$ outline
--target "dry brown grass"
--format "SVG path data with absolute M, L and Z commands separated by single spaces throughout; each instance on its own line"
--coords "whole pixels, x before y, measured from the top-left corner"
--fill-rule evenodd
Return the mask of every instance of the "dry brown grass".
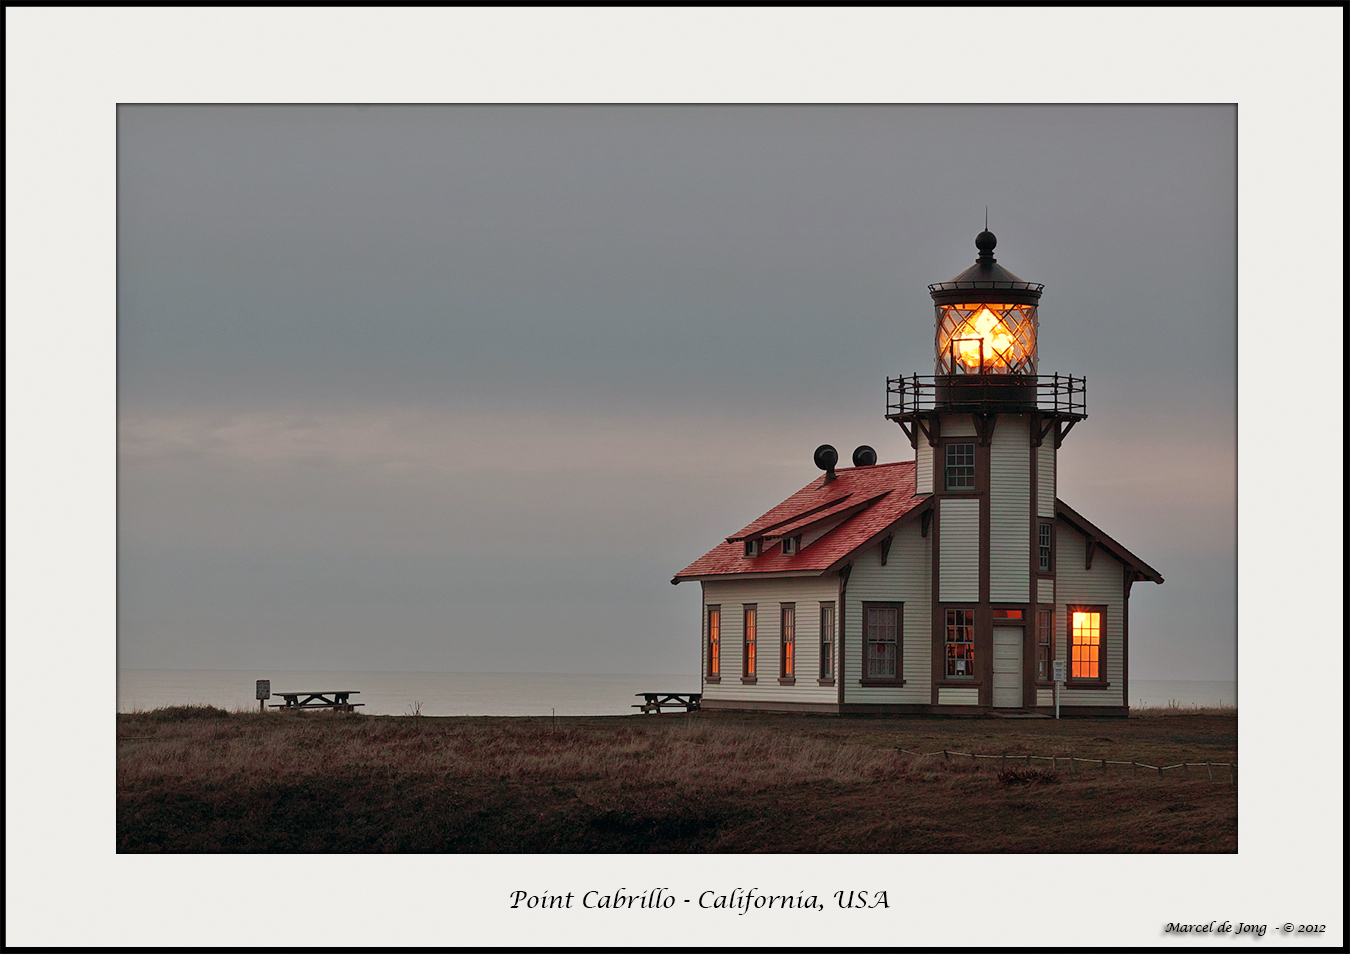
M 1171 699 L 1167 705 L 1131 707 L 1130 712 L 1130 718 L 1154 718 L 1162 716 L 1193 715 L 1236 716 L 1237 712 L 1237 705 L 1204 706 L 1197 704 L 1187 704 Z
M 1199 715 L 1109 721 L 901 718 L 861 719 L 734 713 L 559 719 L 556 729 L 547 719 L 368 717 L 315 713 L 284 715 L 183 708 L 118 716 L 118 838 L 120 850 L 253 851 L 1106 851 L 1236 851 L 1236 786 L 1198 772 L 1159 779 L 1113 768 L 1059 769 L 1054 782 L 1007 786 L 998 781 L 999 761 L 902 756 L 896 749 L 1136 760 L 1156 765 L 1183 761 L 1236 761 L 1236 717 Z

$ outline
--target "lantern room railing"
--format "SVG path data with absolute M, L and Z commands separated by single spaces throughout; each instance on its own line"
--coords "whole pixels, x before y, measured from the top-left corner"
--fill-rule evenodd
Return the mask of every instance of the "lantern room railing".
M 1021 375 L 999 374 L 971 375 L 916 375 L 887 379 L 887 418 L 895 418 L 940 409 L 1035 410 L 1082 418 L 1087 417 L 1085 378 L 1055 373 L 1051 375 Z
M 1034 293 L 1038 298 L 1044 287 L 1044 284 L 1019 281 L 967 280 L 963 281 L 951 281 L 935 283 L 928 286 L 930 293 L 941 292 L 979 289 L 1000 290 L 1016 290 Z

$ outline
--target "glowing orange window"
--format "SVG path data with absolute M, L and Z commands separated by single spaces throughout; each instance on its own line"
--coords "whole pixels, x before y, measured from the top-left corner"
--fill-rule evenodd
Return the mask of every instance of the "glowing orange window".
M 1070 679 L 1098 679 L 1102 678 L 1101 665 L 1101 613 L 1097 611 L 1072 610 L 1070 614 Z
M 720 606 L 708 606 L 708 675 L 714 677 L 720 676 Z
M 743 627 L 744 647 L 743 658 L 744 662 L 743 677 L 754 678 L 756 674 L 756 629 L 757 605 L 745 605 L 744 610 L 744 623 Z

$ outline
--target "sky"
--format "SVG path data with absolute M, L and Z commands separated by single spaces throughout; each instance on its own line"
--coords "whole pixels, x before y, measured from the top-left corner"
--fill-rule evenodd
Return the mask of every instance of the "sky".
M 933 309 L 925 287 L 967 268 L 987 210 L 1001 265 L 1043 284 L 1039 369 L 1087 376 L 1089 415 L 1062 448 L 1059 495 L 1164 574 L 1165 585 L 1136 587 L 1131 607 L 1131 677 L 1236 680 L 1236 114 L 1234 106 L 120 106 L 117 115 L 118 260 L 119 666 L 169 668 L 698 673 L 699 587 L 669 585 L 672 574 L 816 476 L 814 447 L 874 445 L 883 461 L 913 458 L 900 428 L 884 419 L 886 376 L 932 373 Z
M 336 127 L 166 106 L 166 121 L 118 104 L 346 102 L 1237 103 L 1238 493 L 1241 853 L 1214 858 L 1075 856 L 1075 870 L 1119 901 L 1104 919 L 1099 905 L 1028 905 L 1018 892 L 989 892 L 958 936 L 937 911 L 970 859 L 935 854 L 912 866 L 879 856 L 669 856 L 660 876 L 674 891 L 891 889 L 891 911 L 798 921 L 681 917 L 660 923 L 674 943 L 699 943 L 711 926 L 727 944 L 1153 944 L 1173 919 L 1326 922 L 1333 945 L 1343 924 L 1341 684 L 1305 674 L 1343 670 L 1343 627 L 1316 612 L 1342 603 L 1342 371 L 1298 334 L 1343 310 L 1343 11 L 1339 8 L 1010 8 L 968 9 L 44 8 L 6 8 L 6 762 L 7 854 L 25 873 L 7 883 L 6 943 L 83 945 L 410 944 L 630 944 L 652 914 L 514 920 L 502 902 L 514 888 L 584 890 L 633 884 L 631 857 L 404 856 L 352 859 L 349 878 L 295 879 L 284 893 L 257 890 L 279 861 L 254 855 L 152 859 L 112 853 L 116 665 L 366 665 L 565 670 L 634 647 L 617 669 L 695 673 L 697 590 L 668 576 L 813 476 L 812 448 L 872 443 L 887 461 L 908 453 L 884 413 L 884 377 L 932 367 L 929 285 L 970 265 L 986 204 L 1002 265 L 1044 285 L 1040 367 L 1088 375 L 1089 417 L 1065 443 L 1062 497 L 1162 571 L 1166 585 L 1134 587 L 1132 677 L 1211 672 L 1169 652 L 1204 641 L 1226 609 L 1222 494 L 1224 350 L 1208 338 L 1232 334 L 1232 296 L 1232 128 L 1220 107 L 876 110 L 768 110 L 791 118 L 687 120 L 539 119 L 518 106 L 472 137 L 372 108 Z M 981 859 L 993 883 L 1063 879 L 1061 858 L 1022 855 Z M 438 599 L 468 622 L 513 623 L 499 656 L 500 626 L 452 643 Z M 1318 822 L 1319 840 L 1290 837 L 1290 808 Z M 1312 274 L 1319 298 L 1295 296 Z

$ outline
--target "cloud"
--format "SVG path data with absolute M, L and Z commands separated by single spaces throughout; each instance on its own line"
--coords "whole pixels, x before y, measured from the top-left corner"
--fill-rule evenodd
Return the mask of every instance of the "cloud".
M 502 472 L 550 475 L 605 471 L 640 476 L 678 472 L 688 473 L 800 465 L 779 455 L 773 423 L 730 415 L 714 418 L 669 412 L 602 412 L 572 409 L 484 411 L 401 406 L 326 410 L 285 406 L 256 410 L 192 410 L 125 414 L 121 424 L 120 441 L 123 463 L 140 469 L 177 464 L 197 468 L 280 473 L 297 468 L 330 468 L 346 473 L 449 475 Z M 798 430 L 802 423 L 796 418 L 780 425 Z

